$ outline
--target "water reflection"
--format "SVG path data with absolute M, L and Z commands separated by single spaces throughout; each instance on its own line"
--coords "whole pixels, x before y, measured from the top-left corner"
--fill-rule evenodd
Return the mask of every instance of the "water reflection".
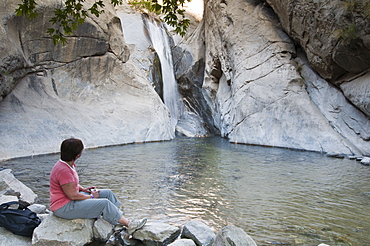
M 178 138 L 174 141 L 166 142 L 132 145 L 86 150 L 77 164 L 82 185 L 96 185 L 102 188 L 110 187 L 121 199 L 125 213 L 128 218 L 145 216 L 152 220 L 157 220 L 181 226 L 192 218 L 202 220 L 217 231 L 229 223 L 242 228 L 256 240 L 258 245 L 286 244 L 293 245 L 317 245 L 322 242 L 331 245 L 369 245 L 370 225 L 370 206 L 369 168 L 351 160 L 326 158 L 321 154 L 260 147 L 230 144 L 222 138 L 204 138 L 198 139 Z M 0 163 L 6 168 L 11 168 L 17 177 L 31 188 L 39 195 L 41 203 L 48 204 L 48 176 L 52 167 L 58 158 L 58 154 L 32 158 L 24 158 Z

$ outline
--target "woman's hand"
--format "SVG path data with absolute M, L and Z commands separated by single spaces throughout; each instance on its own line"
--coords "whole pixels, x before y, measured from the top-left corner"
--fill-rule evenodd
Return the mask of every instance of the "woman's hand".
M 96 189 L 92 189 L 90 190 L 91 194 L 95 197 L 93 198 L 98 198 L 99 196 L 100 191 Z
M 87 192 L 90 193 L 91 193 L 92 188 L 93 189 L 97 189 L 99 187 L 93 186 L 86 188 Z
M 91 193 L 91 189 L 97 189 L 97 187 L 93 186 L 87 188 L 83 188 L 80 184 L 79 186 L 79 191 L 81 191 L 87 193 Z

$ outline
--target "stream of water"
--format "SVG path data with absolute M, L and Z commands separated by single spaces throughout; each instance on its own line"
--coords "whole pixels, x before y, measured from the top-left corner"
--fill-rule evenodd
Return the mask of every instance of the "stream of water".
M 156 51 L 160 61 L 161 65 L 161 69 L 163 84 L 163 99 L 165 104 L 168 108 L 170 112 L 171 116 L 171 124 L 174 131 L 180 116 L 180 97 L 177 86 L 177 82 L 175 78 L 174 72 L 174 68 L 171 51 L 169 40 L 168 36 L 162 22 L 156 21 L 153 17 L 147 16 L 146 19 L 146 25 L 151 42 L 153 47 Z
M 224 139 L 216 138 L 177 138 L 173 141 L 119 146 L 89 150 L 85 150 L 82 156 L 77 162 L 81 184 L 85 186 L 94 185 L 104 188 L 111 188 L 122 202 L 125 215 L 129 218 L 138 217 L 146 217 L 151 221 L 159 221 L 180 226 L 192 219 L 201 220 L 216 231 L 229 224 L 233 224 L 243 229 L 260 245 L 304 245 L 311 246 L 325 243 L 331 246 L 363 246 L 370 245 L 370 168 L 353 160 L 329 158 L 317 153 L 295 151 L 283 149 L 231 144 Z M 51 168 L 58 159 L 60 155 L 47 155 L 38 157 L 16 159 L 0 163 L 2 167 L 12 169 L 16 177 L 34 190 L 39 197 L 39 203 L 48 204 L 48 178 Z

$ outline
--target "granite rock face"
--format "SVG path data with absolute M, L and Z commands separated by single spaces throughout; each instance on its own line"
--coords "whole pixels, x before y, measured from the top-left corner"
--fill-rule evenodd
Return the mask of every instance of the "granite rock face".
M 352 1 L 348 0 L 340 1 L 307 1 L 301 0 L 297 1 L 283 0 L 267 0 L 279 17 L 280 23 L 289 36 L 300 45 L 307 55 L 310 64 L 321 77 L 330 81 L 340 88 L 348 99 L 366 115 L 370 117 L 370 81 L 369 77 L 370 59 L 370 34 L 369 1 Z
M 370 72 L 368 72 L 360 76 L 356 77 L 351 80 L 344 81 L 344 82 L 340 84 L 340 88 L 343 92 L 347 99 L 349 100 L 359 109 L 366 115 L 370 118 Z
M 173 69 L 173 74 L 176 78 L 179 93 L 182 97 L 179 101 L 179 111 L 177 121 L 175 128 L 177 135 L 184 135 L 190 137 L 204 137 L 217 132 L 217 129 L 213 127 L 211 118 L 211 112 L 202 94 L 202 87 L 204 72 L 204 61 L 199 57 L 204 56 L 204 34 L 203 25 L 196 25 L 198 22 L 194 20 L 193 24 L 184 39 L 180 39 L 178 35 L 171 35 L 171 28 L 166 24 L 157 26 L 157 28 L 162 28 L 168 35 L 165 37 L 170 45 L 170 47 L 163 46 L 161 50 L 156 50 L 151 35 L 155 34 L 150 27 L 150 22 L 155 22 L 159 19 L 125 8 L 119 7 L 117 11 L 122 23 L 125 39 L 130 48 L 132 59 L 151 83 L 164 102 L 164 93 L 165 79 L 164 73 L 170 73 L 170 71 L 162 71 L 162 64 L 166 62 L 158 54 L 165 52 L 167 48 L 172 51 Z M 167 41 L 161 40 L 164 45 Z M 180 46 L 178 42 L 182 42 Z
M 280 23 L 289 36 L 300 44 L 307 54 L 309 62 L 319 74 L 324 78 L 334 81 L 340 77 L 349 74 L 358 74 L 370 68 L 370 28 L 369 7 L 367 1 L 326 1 L 322 0 L 316 1 L 310 1 L 300 0 L 296 1 L 284 0 L 267 0 L 279 17 Z
M 280 26 L 277 18 L 272 9 L 257 1 L 224 1 L 220 2 L 208 0 L 205 6 L 205 41 L 206 45 L 205 56 L 205 76 L 203 86 L 211 108 L 215 126 L 220 130 L 222 136 L 229 138 L 231 142 L 309 150 L 327 153 L 360 154 L 370 153 L 369 132 L 369 118 L 363 115 L 361 111 L 354 109 L 358 121 L 348 121 L 347 126 L 341 125 L 342 117 L 341 112 L 348 112 L 353 109 L 352 105 L 344 100 L 336 101 L 336 98 L 344 96 L 340 90 L 332 91 L 330 95 L 320 95 L 323 97 L 330 96 L 337 114 L 330 119 L 311 98 L 307 89 L 306 79 L 311 80 L 300 73 L 302 69 L 295 59 L 298 53 L 293 41 L 286 34 Z M 359 124 L 359 127 L 352 127 Z
M 50 0 L 40 7 L 40 17 L 31 21 L 22 17 L 15 17 L 14 12 L 17 2 L 8 0 L 2 2 L 1 15 L 2 23 L 0 31 L 2 31 L 0 49 L 1 76 L 2 96 L 6 96 L 0 104 L 0 159 L 48 153 L 58 152 L 61 141 L 72 136 L 83 140 L 87 148 L 137 142 L 168 140 L 174 138 L 174 132 L 169 125 L 170 117 L 167 109 L 156 92 L 135 63 L 130 58 L 130 51 L 124 40 L 120 19 L 116 15 L 113 7 L 106 3 L 105 12 L 98 18 L 94 17 L 88 18 L 72 37 L 67 37 L 67 45 L 55 45 L 44 33 L 50 25 L 48 21 L 56 2 Z M 88 7 L 91 0 L 84 3 Z

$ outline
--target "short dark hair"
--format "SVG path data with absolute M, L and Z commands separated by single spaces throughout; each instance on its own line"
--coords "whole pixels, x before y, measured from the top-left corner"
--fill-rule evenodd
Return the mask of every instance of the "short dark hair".
M 82 141 L 80 139 L 70 138 L 63 141 L 60 148 L 61 152 L 60 154 L 61 156 L 61 160 L 68 162 L 69 161 L 75 160 L 78 154 L 79 155 L 81 153 L 84 148 Z

